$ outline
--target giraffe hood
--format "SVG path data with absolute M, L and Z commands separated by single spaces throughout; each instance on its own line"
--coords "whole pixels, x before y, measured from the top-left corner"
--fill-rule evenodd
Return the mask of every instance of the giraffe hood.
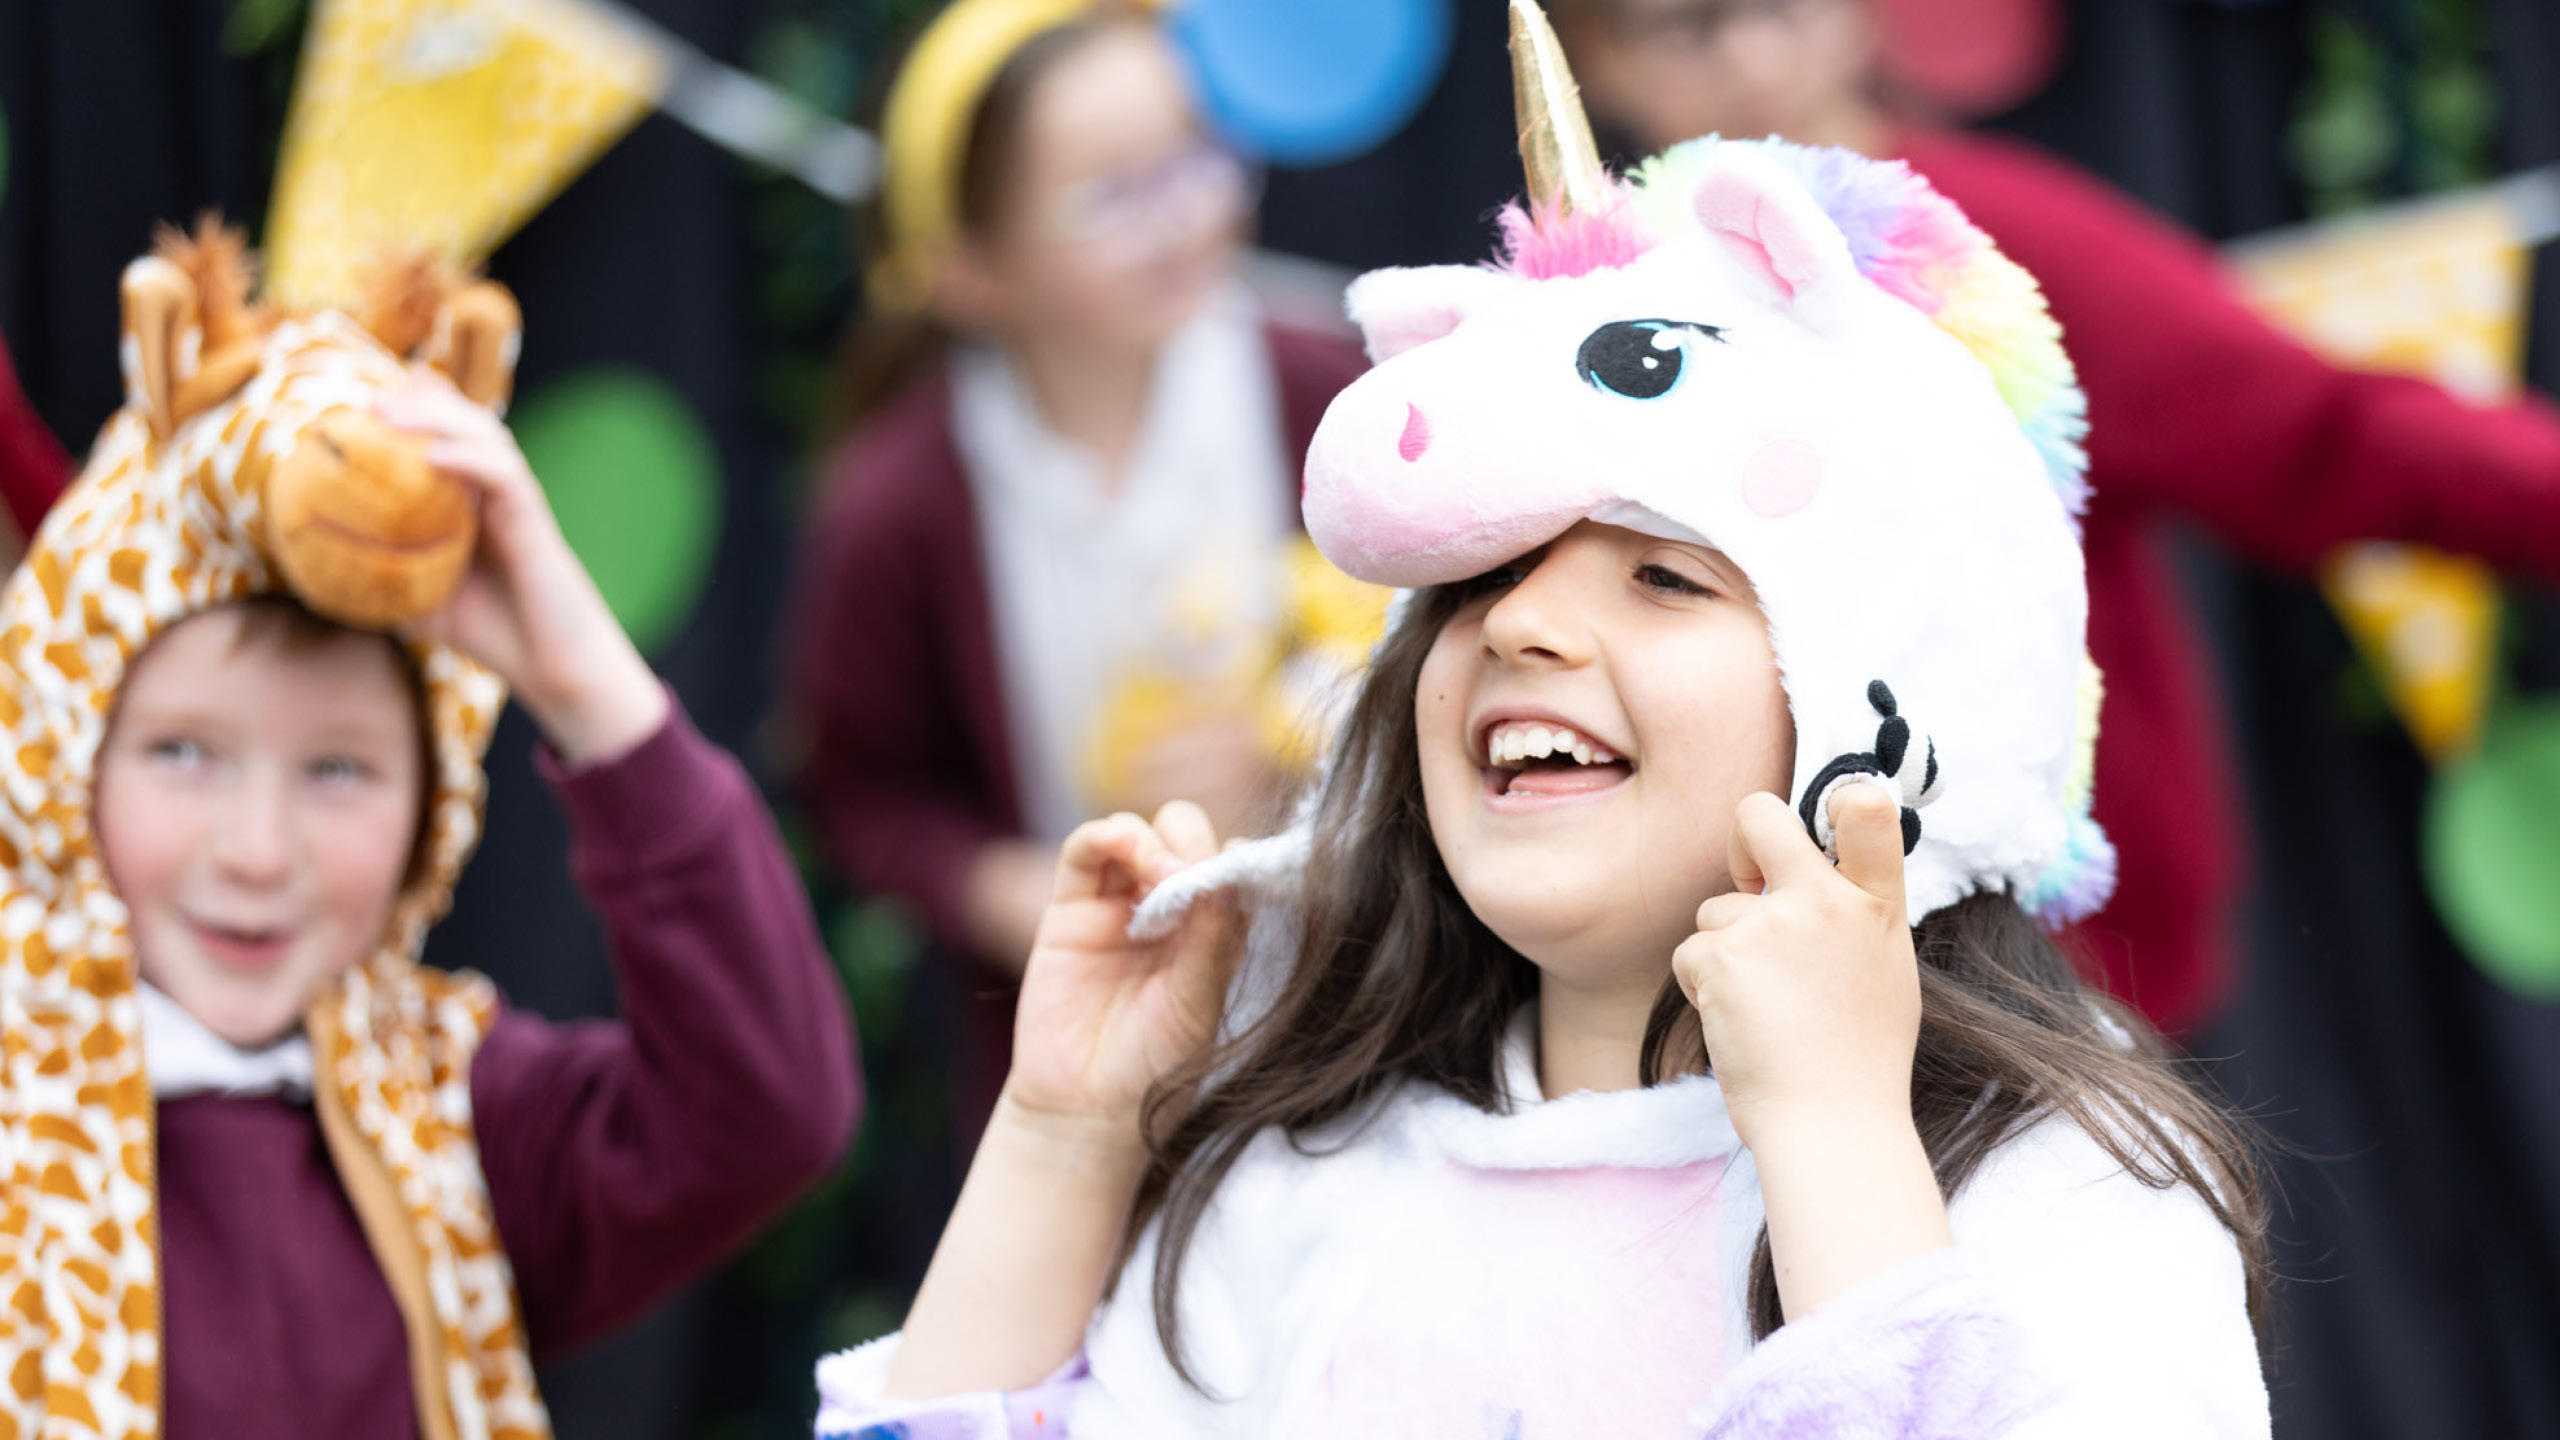
M 514 305 L 495 286 L 456 291 L 421 266 L 390 266 L 359 319 L 337 310 L 279 316 L 249 304 L 246 262 L 235 239 L 209 227 L 127 268 L 122 353 L 128 395 L 0 594 L 0 718 L 13 732 L 0 816 L 0 1215 L 1 1434 L 146 1437 L 162 1430 L 154 1118 L 128 913 L 108 882 L 90 816 L 96 759 L 127 669 L 155 637 L 189 616 L 232 601 L 286 592 L 341 622 L 383 628 L 439 604 L 468 560 L 475 536 L 470 501 L 425 464 L 423 448 L 371 421 L 371 398 L 404 381 L 408 356 L 420 351 L 483 404 L 502 400 L 514 356 Z M 305 1014 L 321 1126 L 376 1252 L 404 1302 L 424 1435 L 547 1435 L 471 1134 L 468 1062 L 497 1011 L 486 981 L 421 968 L 415 958 L 479 832 L 484 752 L 505 693 L 494 675 L 448 647 L 406 642 L 421 679 L 431 758 L 428 809 L 419 856 L 374 952 L 311 999 Z M 353 1170 L 377 1181 L 370 1205 Z

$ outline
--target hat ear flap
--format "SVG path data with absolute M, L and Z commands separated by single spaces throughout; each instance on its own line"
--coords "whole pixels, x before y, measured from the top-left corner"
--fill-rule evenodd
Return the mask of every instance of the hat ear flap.
M 1384 269 L 1363 274 L 1350 285 L 1344 298 L 1350 319 L 1362 330 L 1371 362 L 1382 363 L 1405 351 L 1451 333 L 1479 305 L 1522 282 L 1499 272 L 1475 266 L 1433 266 Z
M 478 404 L 502 411 L 510 395 L 521 342 L 521 312 L 509 289 L 495 282 L 479 281 L 459 290 L 446 300 L 434 326 L 426 357 L 428 363 L 447 376 L 461 393 Z
M 122 307 L 121 361 L 125 379 L 126 405 L 142 412 L 154 441 L 167 441 L 174 427 L 173 391 L 193 371 L 202 339 L 196 287 L 182 267 L 155 254 L 135 260 L 124 269 L 120 284 Z
M 1817 316 L 1857 272 L 1844 235 L 1797 179 L 1772 157 L 1753 145 L 1728 143 L 1717 146 L 1691 197 L 1693 213 L 1707 233 L 1783 306 Z

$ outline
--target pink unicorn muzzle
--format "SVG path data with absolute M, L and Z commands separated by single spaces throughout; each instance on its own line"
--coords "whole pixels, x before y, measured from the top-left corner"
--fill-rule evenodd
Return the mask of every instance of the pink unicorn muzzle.
M 1304 516 L 1310 537 L 1337 566 L 1361 580 L 1396 586 L 1423 586 L 1470 578 L 1546 543 L 1581 519 L 1615 502 L 1615 493 L 1531 429 L 1505 420 L 1506 407 L 1481 384 L 1461 386 L 1423 349 L 1375 369 L 1336 398 L 1313 439 L 1305 469 Z

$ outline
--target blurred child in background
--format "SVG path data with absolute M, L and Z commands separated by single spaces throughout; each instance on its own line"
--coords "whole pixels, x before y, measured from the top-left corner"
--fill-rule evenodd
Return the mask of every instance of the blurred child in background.
M 2185 518 L 2258 562 L 2300 572 L 2353 539 L 2411 540 L 2545 576 L 2560 576 L 2560 415 L 2541 397 L 2497 409 L 2476 408 L 2423 381 L 2336 369 L 2241 306 L 2202 244 L 2063 162 L 2013 141 L 1913 124 L 1880 100 L 1878 26 L 1865 0 L 1558 0 L 1557 19 L 1593 113 L 1647 151 L 1697 134 L 1772 135 L 1907 161 L 2041 282 L 2089 396 L 2091 504 L 2086 520 L 2091 654 L 2108 679 L 2097 762 L 2098 815 L 2119 848 L 2120 888 L 2107 909 L 2083 926 L 2083 950 L 2107 985 L 2173 1034 L 2209 1018 L 2232 984 L 2232 912 L 2246 871 L 2232 757 L 2200 637 L 2181 597 L 2163 520 Z
M 1230 834 L 1260 826 L 1290 767 L 1287 654 L 1305 628 L 1305 560 L 1294 546 L 1300 458 L 1327 400 L 1362 367 L 1349 345 L 1270 325 L 1233 273 L 1255 186 L 1249 169 L 1202 130 L 1173 52 L 1145 8 L 1060 0 L 958 0 L 921 33 L 889 89 L 880 125 L 888 168 L 871 235 L 866 311 L 851 341 L 838 419 L 848 437 L 833 459 L 805 549 L 790 692 L 804 729 L 806 797 L 832 857 L 855 886 L 907 900 L 985 990 L 1008 987 L 1024 965 L 1065 833 L 1091 816 L 1192 797 Z M 970 1001 L 962 1125 L 972 1134 L 992 1104 L 1010 1043 L 1010 1003 Z

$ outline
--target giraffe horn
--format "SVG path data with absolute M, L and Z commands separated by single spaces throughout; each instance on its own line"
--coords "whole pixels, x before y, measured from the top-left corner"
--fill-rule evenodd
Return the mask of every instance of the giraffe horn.
M 1594 212 L 1605 207 L 1609 184 L 1560 43 L 1536 0 L 1509 0 L 1509 29 L 1519 141 L 1532 213 Z

